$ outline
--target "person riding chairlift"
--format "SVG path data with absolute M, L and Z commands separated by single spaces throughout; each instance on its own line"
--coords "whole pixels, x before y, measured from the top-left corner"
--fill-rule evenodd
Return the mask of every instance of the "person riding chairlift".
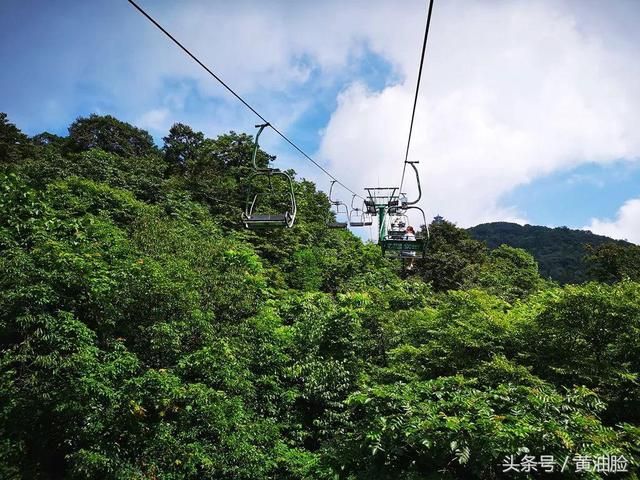
M 415 251 L 402 251 L 401 254 L 404 257 L 409 257 L 409 261 L 408 263 L 407 270 L 412 270 L 414 266 L 414 262 L 416 253 Z M 411 226 L 407 226 L 403 240 L 408 241 L 416 241 L 415 229 Z

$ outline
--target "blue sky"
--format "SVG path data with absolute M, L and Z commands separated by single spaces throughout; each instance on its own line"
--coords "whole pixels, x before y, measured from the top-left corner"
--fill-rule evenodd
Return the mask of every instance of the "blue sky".
M 636 26 L 640 16 L 640 3 L 631 1 L 512 1 L 436 0 L 411 156 L 418 161 L 425 190 L 423 206 L 431 216 L 440 213 L 464 226 L 497 220 L 591 229 L 640 242 L 640 136 L 636 128 L 640 119 L 640 34 Z M 393 2 L 389 0 L 305 2 L 207 1 L 139 0 L 142 5 L 274 123 L 356 191 L 373 184 L 398 182 L 407 131 L 426 5 L 421 1 Z M 0 3 L 0 58 L 5 69 L 0 78 L 0 110 L 29 135 L 46 130 L 63 135 L 75 117 L 106 112 L 149 130 L 158 143 L 174 121 L 187 123 L 211 136 L 230 130 L 252 132 L 256 119 L 123 0 L 72 1 L 6 0 Z M 329 180 L 274 136 L 264 135 L 264 144 L 286 166 L 328 188 Z
M 604 218 L 614 216 L 619 208 L 626 200 L 639 195 L 640 177 L 640 162 L 619 161 L 608 165 L 586 164 L 571 170 L 557 172 L 539 179 L 527 185 L 519 187 L 506 195 L 505 202 L 511 203 L 528 212 L 528 218 L 532 224 L 579 227 L 588 224 L 593 217 Z

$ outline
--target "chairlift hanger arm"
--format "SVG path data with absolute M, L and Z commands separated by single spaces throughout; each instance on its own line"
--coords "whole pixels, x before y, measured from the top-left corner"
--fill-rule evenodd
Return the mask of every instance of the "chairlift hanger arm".
M 358 207 L 354 206 L 354 200 L 356 199 L 356 195 L 355 194 L 352 196 L 351 205 L 351 210 L 354 211 L 364 211 L 364 206 L 365 208 L 364 201 L 361 205 L 361 207 Z
M 415 164 L 420 163 L 416 161 L 408 161 L 407 164 L 411 165 L 414 171 L 416 178 L 418 192 L 418 196 L 414 201 L 408 202 L 407 201 L 405 205 L 414 205 L 418 203 L 421 199 L 422 195 L 421 184 L 418 170 Z
M 265 124 L 259 124 L 254 126 L 259 129 L 257 133 L 256 133 L 254 145 L 254 149 L 252 157 L 252 161 L 254 169 L 255 170 L 260 170 L 260 169 L 257 165 L 257 155 L 259 148 L 259 138 L 262 132 L 266 127 L 271 125 L 268 123 L 263 123 Z
M 333 187 L 336 182 L 335 180 L 331 182 L 331 184 L 329 192 L 329 199 L 331 204 L 336 207 L 336 209 L 335 213 L 337 214 L 344 213 L 349 216 L 349 209 L 348 205 L 340 200 L 334 200 L 332 197 L 332 191 Z M 344 209 L 344 212 L 341 212 L 340 209 L 341 205 Z
M 332 196 L 332 194 L 333 188 L 336 182 L 336 180 L 332 180 L 330 185 L 329 196 L 329 200 L 332 204 L 336 205 L 334 204 L 341 203 L 337 200 L 334 200 Z

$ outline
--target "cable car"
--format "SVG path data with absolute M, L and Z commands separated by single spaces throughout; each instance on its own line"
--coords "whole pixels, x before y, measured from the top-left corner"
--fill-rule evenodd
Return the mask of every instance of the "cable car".
M 270 124 L 266 123 L 255 126 L 259 129 L 256 135 L 254 149 L 252 157 L 253 171 L 248 180 L 250 186 L 247 198 L 245 210 L 242 215 L 242 221 L 248 229 L 262 228 L 283 227 L 291 228 L 294 224 L 297 210 L 293 181 L 289 174 L 278 169 L 258 167 L 256 160 L 259 147 L 259 137 L 262 132 Z M 284 183 L 285 196 L 274 187 L 274 179 L 281 179 Z M 278 211 L 273 207 L 274 199 L 287 204 L 287 209 Z M 263 184 L 258 187 L 259 182 Z
M 336 180 L 332 180 L 329 192 L 329 200 L 332 206 L 331 212 L 334 216 L 334 220 L 327 222 L 327 227 L 334 229 L 348 229 L 350 222 L 350 213 L 347 205 L 341 201 L 333 199 L 332 195 L 332 191 Z M 346 221 L 342 222 L 338 220 L 342 216 Z

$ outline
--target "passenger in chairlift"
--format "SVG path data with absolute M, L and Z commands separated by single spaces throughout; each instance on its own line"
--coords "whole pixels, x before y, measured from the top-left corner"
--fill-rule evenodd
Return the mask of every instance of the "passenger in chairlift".
M 415 231 L 413 227 L 411 226 L 407 226 L 405 233 L 404 240 L 413 241 L 417 240 L 416 239 Z
M 407 270 L 412 270 L 414 266 L 414 262 L 416 254 L 416 251 L 402 251 L 400 256 L 406 257 L 410 257 L 407 267 Z M 407 226 L 403 240 L 408 241 L 416 241 L 415 229 L 411 226 Z

